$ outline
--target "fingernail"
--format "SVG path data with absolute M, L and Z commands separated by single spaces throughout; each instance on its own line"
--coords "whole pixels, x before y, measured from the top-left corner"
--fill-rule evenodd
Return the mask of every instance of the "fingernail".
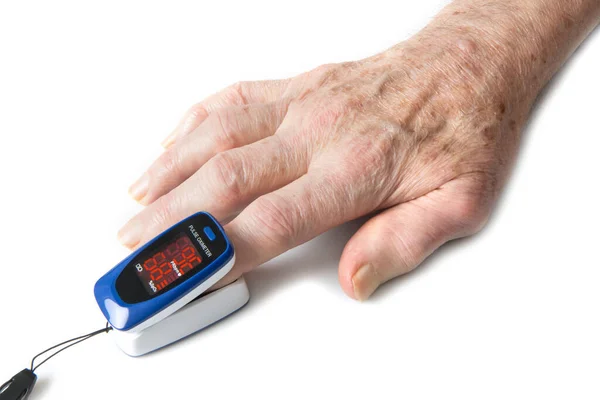
M 355 298 L 360 301 L 363 301 L 368 299 L 374 291 L 378 288 L 379 284 L 375 270 L 371 264 L 366 264 L 361 267 L 357 271 L 352 278 L 352 280 Z
M 131 223 L 128 223 L 118 232 L 117 237 L 121 244 L 129 248 L 133 248 L 139 243 L 140 239 L 140 234 L 139 229 L 137 229 L 136 225 L 131 225 Z
M 149 177 L 147 173 L 144 173 L 129 189 L 129 194 L 137 201 L 141 201 L 146 195 L 148 191 L 149 187 Z

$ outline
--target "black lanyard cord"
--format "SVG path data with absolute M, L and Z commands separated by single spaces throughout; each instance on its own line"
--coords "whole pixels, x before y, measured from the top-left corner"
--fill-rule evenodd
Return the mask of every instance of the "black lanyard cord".
M 53 357 L 65 350 L 75 345 L 102 333 L 107 333 L 113 329 L 107 322 L 105 327 L 96 331 L 60 343 L 47 349 L 32 358 L 30 369 L 25 369 L 14 376 L 7 382 L 0 386 L 0 400 L 23 400 L 27 399 L 37 380 L 37 376 L 34 371 Z M 36 359 L 46 353 L 57 348 L 59 348 L 41 362 L 35 365 Z
M 33 372 L 47 361 L 61 352 L 75 345 L 102 333 L 107 333 L 114 328 L 111 328 L 107 322 L 105 327 L 96 331 L 74 338 L 68 340 L 51 347 L 45 350 L 34 356 L 31 362 L 30 370 Z M 49 356 L 40 363 L 34 367 L 34 363 L 37 358 L 46 353 L 50 351 L 66 344 L 70 344 L 55 352 Z

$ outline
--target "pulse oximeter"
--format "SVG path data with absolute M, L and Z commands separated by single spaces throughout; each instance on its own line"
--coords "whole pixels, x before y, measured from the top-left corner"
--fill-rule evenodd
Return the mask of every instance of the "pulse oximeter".
M 95 299 L 108 322 L 113 328 L 116 342 L 127 354 L 137 356 L 160 348 L 189 335 L 217 321 L 243 306 L 249 300 L 249 293 L 243 277 L 227 286 L 205 295 L 201 295 L 227 274 L 235 263 L 234 248 L 221 225 L 208 213 L 201 212 L 191 216 L 170 228 L 138 249 L 99 279 L 94 288 Z

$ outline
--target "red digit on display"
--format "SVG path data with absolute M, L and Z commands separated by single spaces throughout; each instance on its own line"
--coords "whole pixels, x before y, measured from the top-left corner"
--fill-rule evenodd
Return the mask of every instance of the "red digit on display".
M 144 268 L 148 271 L 150 271 L 155 268 L 157 264 L 156 263 L 153 259 L 149 259 L 144 262 Z
M 193 270 L 202 260 L 191 240 L 186 234 L 182 234 L 175 239 L 175 242 L 168 243 L 167 246 L 162 248 L 143 263 L 143 266 L 146 272 L 142 275 L 147 284 L 150 283 L 146 280 L 151 280 L 158 291 L 162 290 L 178 279 L 178 275 L 181 276 Z M 173 267 L 174 263 L 178 267 L 179 275 Z
M 165 254 L 162 252 L 158 252 L 153 258 L 153 259 L 156 263 L 160 265 L 162 263 L 166 260 Z
M 193 266 L 188 262 L 187 262 L 182 265 L 181 265 L 179 269 L 182 274 L 182 275 L 189 271 L 193 269 Z
M 188 261 L 193 262 L 192 260 L 200 262 L 202 260 L 201 259 L 197 252 L 192 246 L 189 246 L 184 249 L 183 254 Z
M 180 254 L 177 254 L 173 259 L 177 265 L 183 264 L 185 262 L 185 258 Z
M 182 250 L 182 255 L 187 259 L 189 259 L 195 256 L 195 252 L 193 248 L 189 245 Z
M 167 275 L 172 272 L 172 269 L 170 264 L 169 263 L 165 263 L 160 266 L 160 268 L 161 272 L 165 275 Z
M 151 279 L 156 283 L 163 278 L 163 274 L 161 270 L 157 268 L 157 269 L 152 270 L 150 274 Z

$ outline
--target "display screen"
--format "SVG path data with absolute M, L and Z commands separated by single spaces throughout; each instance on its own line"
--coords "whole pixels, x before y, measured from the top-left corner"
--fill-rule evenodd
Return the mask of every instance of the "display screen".
M 151 295 L 155 295 L 191 271 L 202 262 L 202 258 L 190 239 L 185 233 L 181 233 L 160 247 L 154 252 L 135 266 L 137 275 L 145 289 Z

